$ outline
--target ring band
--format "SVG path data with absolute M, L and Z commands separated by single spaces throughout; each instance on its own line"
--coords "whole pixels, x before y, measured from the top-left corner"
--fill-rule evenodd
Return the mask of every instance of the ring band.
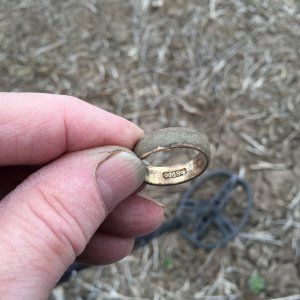
M 198 152 L 189 162 L 168 166 L 154 166 L 146 163 L 146 171 L 145 182 L 154 185 L 174 185 L 188 181 L 204 172 L 208 167 L 210 160 L 210 148 L 206 136 L 193 129 L 176 127 L 157 130 L 138 142 L 134 149 L 135 154 L 141 159 L 143 160 L 152 154 L 162 151 L 177 148 L 186 148 L 195 150 Z

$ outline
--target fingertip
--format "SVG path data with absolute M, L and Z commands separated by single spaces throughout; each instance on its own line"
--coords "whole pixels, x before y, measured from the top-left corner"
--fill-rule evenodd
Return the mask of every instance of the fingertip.
M 137 140 L 139 140 L 145 137 L 145 133 L 143 129 L 142 129 L 137 125 L 133 123 L 130 123 L 134 125 L 138 134 L 139 139 Z
M 132 149 L 137 142 L 144 136 L 143 130 L 128 120 L 72 96 L 31 93 L 8 93 L 0 95 L 0 137 L 6 142 L 1 146 L 0 153 L 0 165 L 19 165 L 42 164 L 47 163 L 60 156 L 64 153 L 78 151 L 102 146 L 113 145 L 121 146 Z
M 148 198 L 135 194 L 133 194 L 125 200 L 120 203 L 110 214 L 102 224 L 100 230 L 108 233 L 125 237 L 135 237 L 148 234 L 158 228 L 163 221 L 164 217 L 164 210 L 162 205 L 152 199 Z
M 134 246 L 134 238 L 129 238 L 121 237 L 108 234 L 101 232 L 97 232 L 92 238 L 83 252 L 78 258 L 79 261 L 87 264 L 96 265 L 103 265 L 113 263 L 125 257 L 131 253 Z
M 118 203 L 126 198 L 140 187 L 144 180 L 146 170 L 142 161 L 133 154 L 125 151 L 119 151 L 119 152 L 111 154 L 108 159 L 104 160 L 98 167 L 96 171 L 96 176 L 102 200 L 105 205 L 106 211 L 109 212 L 118 205 Z

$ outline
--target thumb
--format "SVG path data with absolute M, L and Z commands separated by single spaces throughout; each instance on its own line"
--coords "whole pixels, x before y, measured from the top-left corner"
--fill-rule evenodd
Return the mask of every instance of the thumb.
M 109 146 L 67 154 L 44 167 L 32 175 L 0 202 L 0 295 L 12 295 L 6 299 L 15 299 L 22 290 L 22 299 L 41 299 L 45 298 L 65 270 L 84 249 L 95 232 L 108 214 L 116 205 L 135 191 L 140 186 L 144 179 L 145 171 L 143 164 L 135 155 L 125 148 Z

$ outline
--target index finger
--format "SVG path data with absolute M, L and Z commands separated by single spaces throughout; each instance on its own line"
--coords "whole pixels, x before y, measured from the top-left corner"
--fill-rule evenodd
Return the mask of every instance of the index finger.
M 0 166 L 11 165 L 41 164 L 46 163 L 67 152 L 76 151 L 106 145 L 117 145 L 132 148 L 143 135 L 143 131 L 131 122 L 78 99 L 70 96 L 30 93 L 0 93 Z

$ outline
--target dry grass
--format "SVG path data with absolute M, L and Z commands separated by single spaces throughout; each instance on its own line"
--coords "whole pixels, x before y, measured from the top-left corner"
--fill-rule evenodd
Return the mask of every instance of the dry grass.
M 0 6 L 0 89 L 8 91 L 31 91 L 72 94 L 131 120 L 149 132 L 155 129 L 171 126 L 190 126 L 208 134 L 213 150 L 212 167 L 223 167 L 237 172 L 242 171 L 253 187 L 255 199 L 253 212 L 245 232 L 223 249 L 216 249 L 208 253 L 194 248 L 175 233 L 163 237 L 116 264 L 87 271 L 53 292 L 53 299 L 267 299 L 299 299 L 300 289 L 300 149 L 300 87 L 299 83 L 300 69 L 300 17 L 298 0 L 217 0 L 203 1 L 171 0 L 90 0 L 86 1 L 72 0 L 60 1 L 2 0 Z M 181 193 L 187 185 L 174 187 L 146 189 L 146 193 L 165 203 L 167 217 L 172 216 Z M 258 274 L 265 279 L 266 289 L 255 296 L 250 290 L 247 283 L 251 274 Z M 164 269 L 162 261 L 167 257 L 172 258 L 172 265 Z

